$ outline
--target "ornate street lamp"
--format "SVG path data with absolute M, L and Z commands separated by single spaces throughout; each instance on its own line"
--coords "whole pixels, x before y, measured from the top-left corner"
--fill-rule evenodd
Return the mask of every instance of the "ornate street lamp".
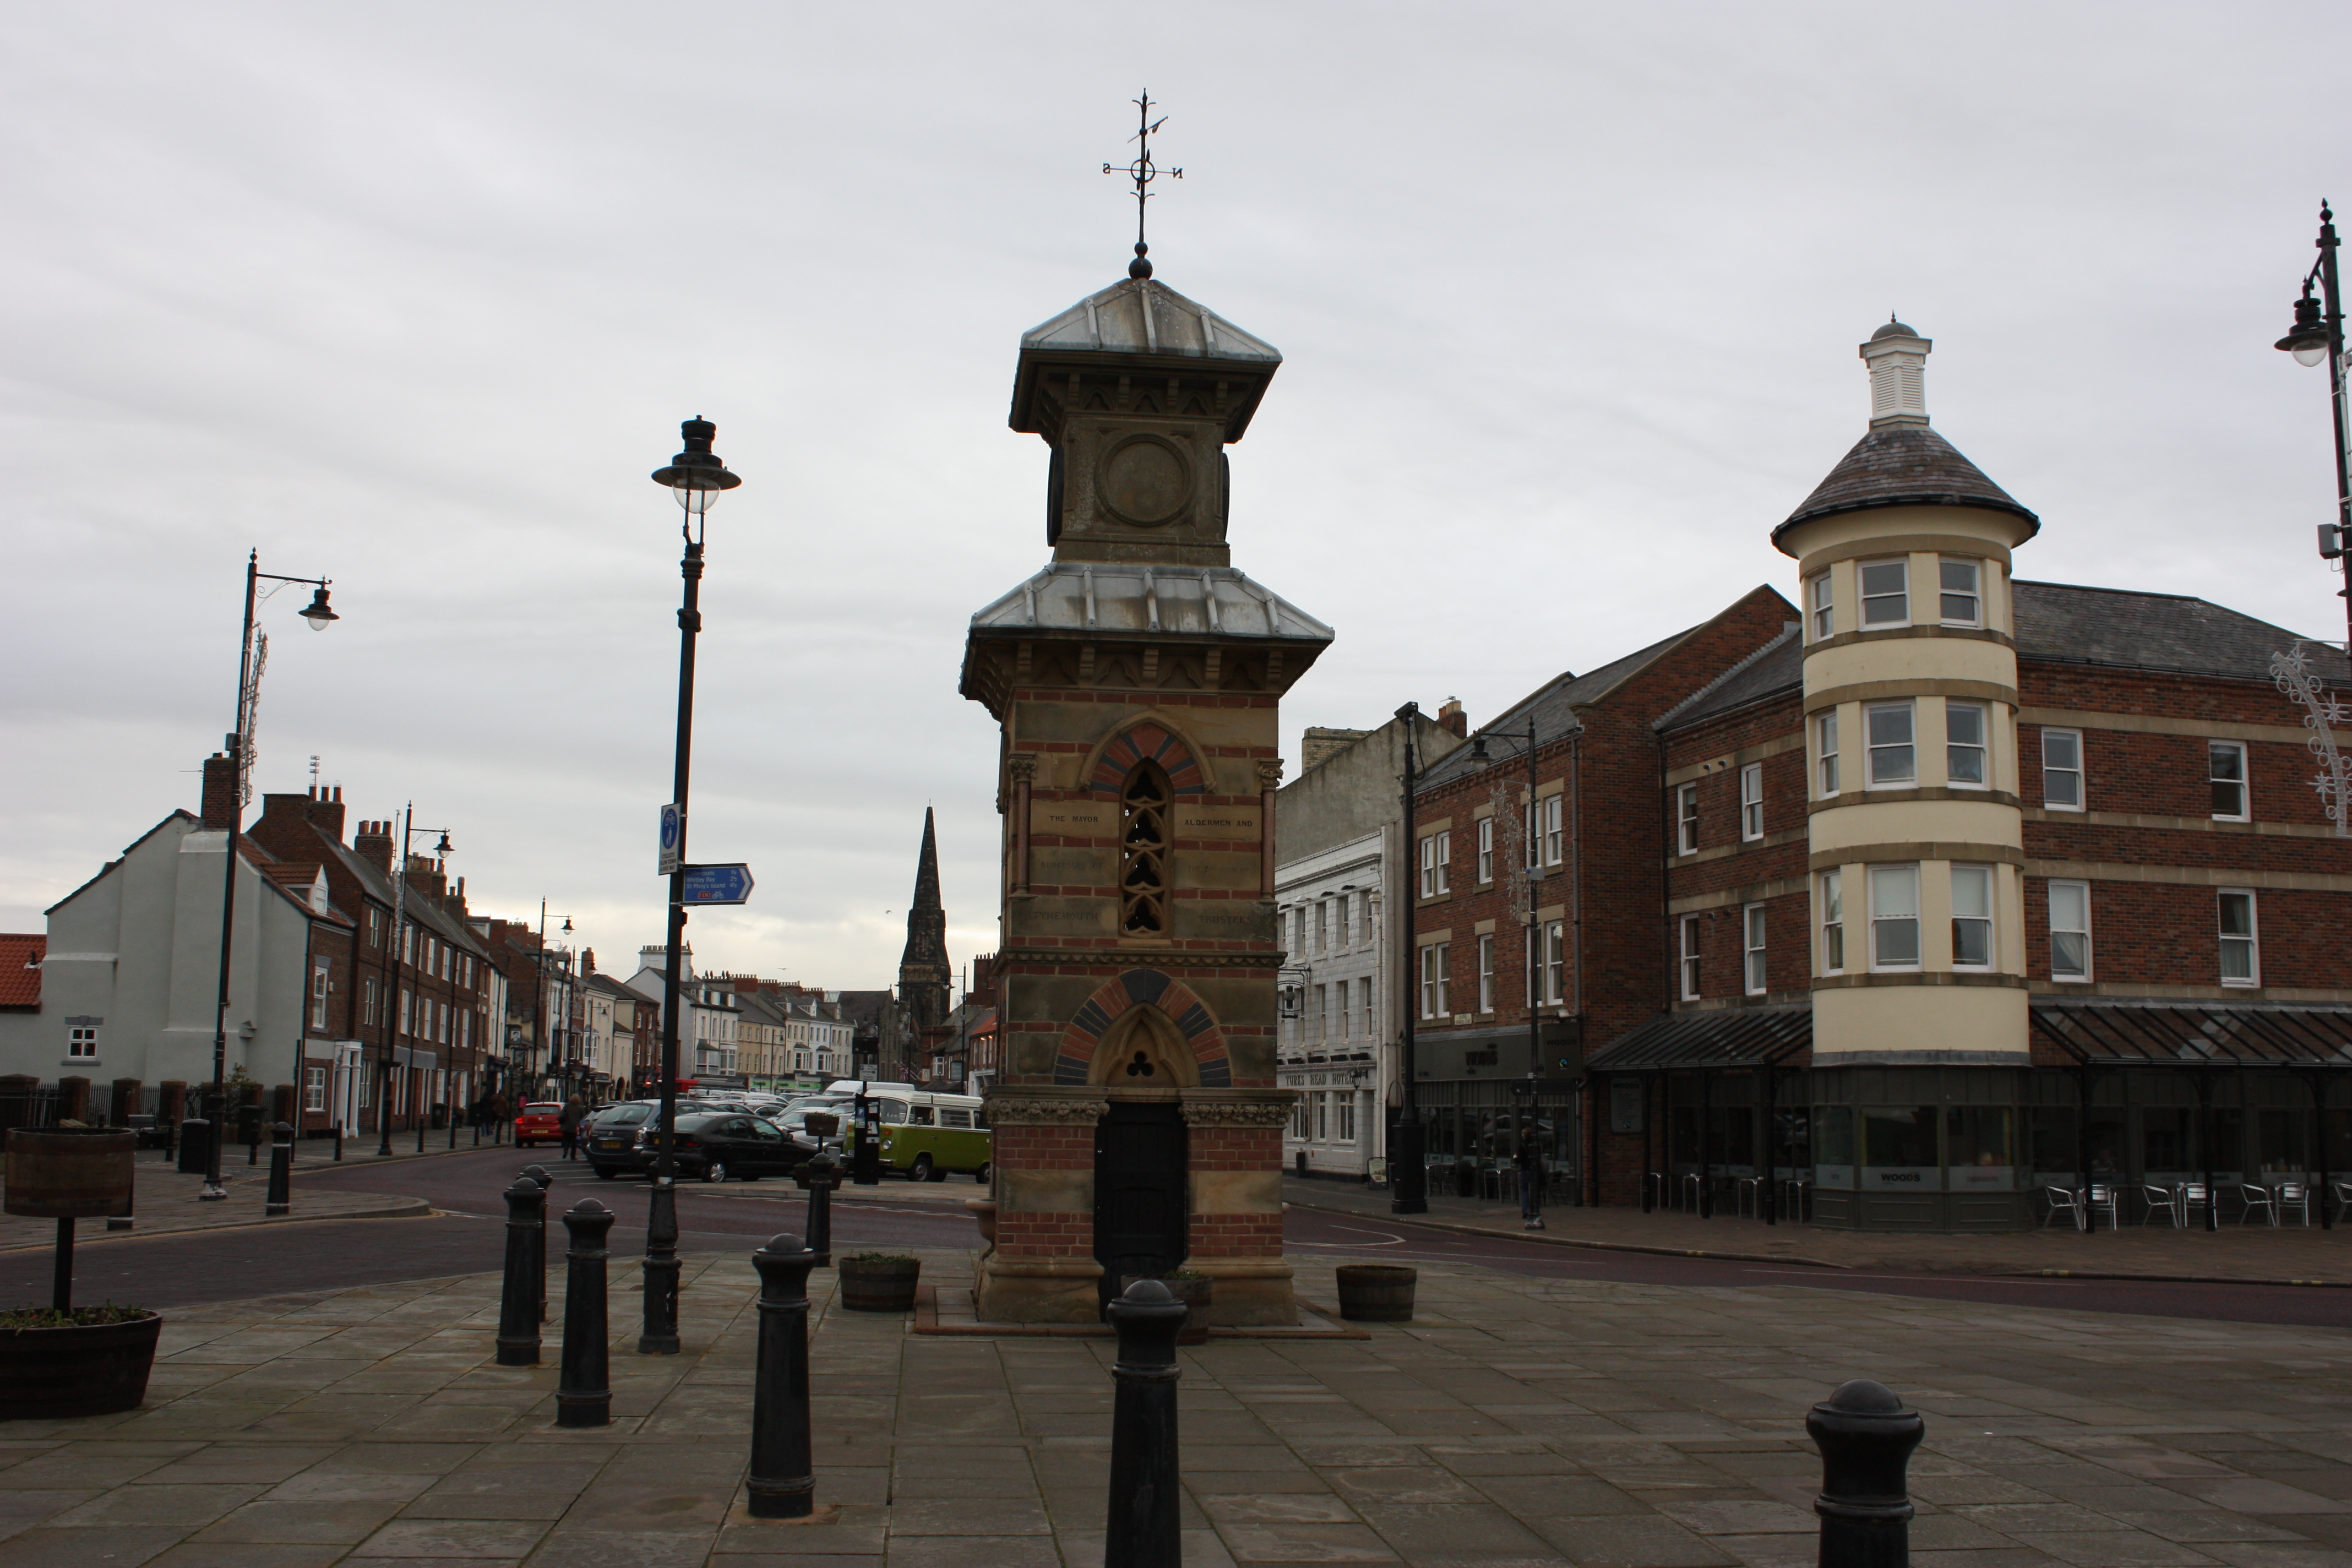
M 257 551 L 249 551 L 245 589 L 235 728 L 226 737 L 226 749 L 230 775 L 212 1080 L 206 1091 L 212 1126 L 205 1184 L 199 1198 L 215 1202 L 228 1196 L 221 1176 L 227 1014 L 229 1010 L 236 865 L 250 750 L 249 732 L 259 675 L 255 645 L 255 621 L 259 581 L 304 584 L 315 587 L 312 604 L 301 613 L 314 630 L 321 630 L 340 617 L 328 605 L 329 580 L 259 573 Z
M 2352 388 L 2348 386 L 2336 256 L 2339 241 L 2328 205 L 2322 203 L 2317 259 L 2304 278 L 2292 330 L 2273 345 L 2305 366 L 2329 365 L 2338 510 L 2335 522 L 2318 526 L 2319 551 L 2323 558 L 2336 563 L 2344 558 L 2352 520 L 2352 453 L 2347 453 L 2347 423 L 2352 423 Z M 2347 633 L 2352 635 L 2352 588 L 2337 591 L 2346 600 Z M 2320 290 L 2319 298 L 2314 299 L 2315 284 Z
M 676 1354 L 681 1350 L 677 1326 L 678 1261 L 673 1140 L 679 1049 L 679 1024 L 691 731 L 696 645 L 700 626 L 698 588 L 704 567 L 704 529 L 708 513 L 720 495 L 742 483 L 712 451 L 716 425 L 698 416 L 681 424 L 683 450 L 650 477 L 671 490 L 683 511 L 683 601 L 677 616 L 681 636 L 675 740 L 673 798 L 674 837 L 668 844 L 667 933 L 663 996 L 659 1096 L 643 1280 L 643 1315 L 639 1353 Z

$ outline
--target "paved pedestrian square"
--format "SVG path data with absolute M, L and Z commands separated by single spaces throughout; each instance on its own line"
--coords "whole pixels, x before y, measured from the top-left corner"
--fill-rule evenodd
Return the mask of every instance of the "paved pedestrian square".
M 1592 1568 L 1799 1568 L 1812 1562 L 1817 1461 L 1801 1432 L 1805 1408 L 1848 1376 L 1878 1376 L 1927 1415 L 1927 1439 L 1912 1462 L 1916 1561 L 1958 1568 L 2352 1567 L 2352 1333 L 1980 1305 L 1804 1288 L 1700 1289 L 1544 1279 L 1454 1265 L 1423 1268 L 1419 1320 L 1352 1340 L 1220 1338 L 1182 1352 L 1185 1561 L 1195 1567 L 1400 1563 L 1438 1568 L 1569 1563 Z M 557 1323 L 539 1369 L 493 1365 L 497 1279 L 479 1276 L 173 1311 L 148 1408 L 122 1416 L 0 1426 L 0 1567 L 496 1568 L 1090 1568 L 1100 1562 L 1108 1477 L 1111 1342 L 1097 1338 L 914 1336 L 907 1320 L 840 1311 L 821 1270 L 814 1358 L 821 1523 L 751 1521 L 742 1508 L 753 1356 L 751 1269 L 741 1253 L 688 1261 L 681 1357 L 637 1357 L 630 1331 L 614 1340 L 614 1425 L 570 1432 L 552 1426 Z M 966 1254 L 925 1253 L 926 1275 L 950 1288 L 969 1279 Z M 631 1330 L 636 1272 L 614 1269 L 614 1325 Z M 1332 1299 L 1329 1260 L 1301 1259 L 1305 1293 Z

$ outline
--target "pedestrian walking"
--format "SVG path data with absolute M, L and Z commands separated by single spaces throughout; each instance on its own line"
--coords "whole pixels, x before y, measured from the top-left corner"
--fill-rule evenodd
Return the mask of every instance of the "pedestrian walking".
M 575 1094 L 567 1100 L 559 1117 L 563 1158 L 568 1161 L 577 1159 L 579 1128 L 583 1115 L 583 1100 Z
M 1545 1228 L 1540 1214 L 1545 1174 L 1544 1163 L 1539 1146 L 1532 1137 L 1522 1137 L 1515 1158 L 1517 1170 L 1518 1189 L 1524 1230 L 1540 1230 Z

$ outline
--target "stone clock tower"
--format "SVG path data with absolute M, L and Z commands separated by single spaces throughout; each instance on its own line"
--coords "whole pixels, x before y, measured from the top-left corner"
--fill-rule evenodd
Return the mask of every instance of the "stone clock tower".
M 1123 1276 L 1187 1268 L 1215 1279 L 1213 1321 L 1233 1324 L 1295 1321 L 1289 1268 L 1283 1262 L 1279 1173 L 1290 1095 L 1275 1085 L 1276 944 L 1272 843 L 1280 697 L 1330 643 L 1332 630 L 1230 567 L 1228 445 L 1241 439 L 1281 358 L 1275 349 L 1156 281 L 1136 275 L 1078 303 L 1022 338 L 1010 423 L 1048 445 L 1045 531 L 1052 562 L 972 617 L 961 686 L 1001 723 L 1003 847 L 1001 1076 L 989 1089 L 998 1218 L 978 1281 L 980 1316 L 991 1321 L 1092 1321 Z

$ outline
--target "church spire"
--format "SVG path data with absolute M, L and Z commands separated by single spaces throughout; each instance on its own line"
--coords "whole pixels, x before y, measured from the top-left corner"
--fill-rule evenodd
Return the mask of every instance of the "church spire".
M 945 946 L 944 921 L 933 812 L 927 806 L 914 894 L 908 912 L 908 936 L 898 974 L 899 1001 L 917 1028 L 945 1023 L 950 1005 L 951 972 Z

